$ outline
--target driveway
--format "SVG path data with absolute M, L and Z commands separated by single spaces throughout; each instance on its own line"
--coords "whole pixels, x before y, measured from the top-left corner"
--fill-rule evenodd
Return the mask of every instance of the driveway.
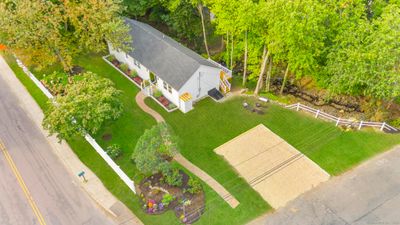
M 346 224 L 363 225 L 396 225 L 400 224 L 400 147 L 397 147 L 392 150 L 381 155 L 365 163 L 351 171 L 339 177 L 336 177 L 294 200 L 285 207 L 272 214 L 266 216 L 250 223 L 251 224 L 280 225 L 280 224 L 295 225 L 342 225 Z

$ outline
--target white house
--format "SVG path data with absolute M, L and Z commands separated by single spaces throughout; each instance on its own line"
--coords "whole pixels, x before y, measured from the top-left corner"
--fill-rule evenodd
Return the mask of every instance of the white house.
M 114 55 L 119 61 L 127 64 L 131 69 L 136 71 L 143 80 L 151 81 L 152 91 L 147 90 L 149 94 L 153 94 L 155 88 L 161 91 L 163 95 L 183 112 L 187 112 L 194 108 L 192 104 L 208 95 L 217 100 L 223 97 L 223 94 L 230 91 L 230 84 L 228 80 L 231 76 L 231 71 L 211 60 L 206 59 L 150 26 L 144 23 L 134 20 L 126 19 L 126 23 L 130 26 L 133 43 L 133 51 L 127 53 L 114 49 L 109 45 L 110 54 Z

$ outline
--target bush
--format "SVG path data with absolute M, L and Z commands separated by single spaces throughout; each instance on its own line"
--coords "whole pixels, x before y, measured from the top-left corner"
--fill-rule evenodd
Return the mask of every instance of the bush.
M 188 183 L 188 188 L 184 191 L 192 194 L 196 194 L 199 193 L 202 189 L 202 188 L 201 184 L 198 179 L 197 179 L 190 177 Z
M 114 55 L 109 55 L 107 58 L 108 61 L 112 62 L 117 59 L 116 58 Z
M 43 79 L 41 80 L 44 85 L 49 89 L 51 93 L 55 95 L 62 94 L 60 95 L 64 94 L 66 86 L 68 85 L 69 81 L 69 77 L 67 73 L 61 72 L 53 72 L 52 74 L 48 75 L 44 75 Z
M 167 170 L 162 172 L 162 173 L 164 177 L 164 181 L 169 185 L 173 186 L 177 186 L 177 187 L 182 185 L 182 176 L 179 171 L 179 170 L 175 168 L 173 169 L 167 169 Z
M 155 98 L 158 98 L 162 96 L 162 92 L 161 91 L 157 89 L 154 93 L 155 94 L 153 94 Z
M 122 151 L 119 145 L 115 144 L 111 145 L 106 148 L 106 153 L 113 159 L 115 159 L 122 155 Z
M 136 165 L 139 171 L 143 174 L 154 174 L 163 171 L 168 171 L 170 167 L 169 162 L 178 151 L 178 147 L 177 138 L 173 133 L 170 127 L 165 123 L 159 123 L 151 128 L 146 130 L 143 135 L 139 138 L 134 151 L 132 155 L 132 160 Z
M 390 125 L 397 128 L 400 128 L 400 118 L 396 118 L 398 119 L 395 119 L 389 122 Z
M 129 66 L 126 64 L 124 63 L 120 65 L 120 68 L 123 72 L 127 73 L 129 69 Z
M 175 200 L 175 197 L 172 195 L 168 193 L 164 194 L 163 197 L 162 202 L 165 207 L 169 207 L 168 206 L 171 202 Z

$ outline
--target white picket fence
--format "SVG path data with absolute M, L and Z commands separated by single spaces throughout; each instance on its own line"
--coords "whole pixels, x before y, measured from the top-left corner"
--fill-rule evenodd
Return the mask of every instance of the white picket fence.
M 395 127 L 391 126 L 385 122 L 377 122 L 359 121 L 346 119 L 334 116 L 324 112 L 302 104 L 301 103 L 298 103 L 286 106 L 285 107 L 289 109 L 294 109 L 297 111 L 303 110 L 316 116 L 315 117 L 315 118 L 319 118 L 334 122 L 336 126 L 341 125 L 347 125 L 355 127 L 360 130 L 361 128 L 365 127 L 369 127 L 378 128 L 382 131 L 387 130 L 385 131 L 392 132 L 396 132 L 400 131 Z
M 87 135 L 86 133 L 85 138 L 88 142 L 96 151 L 107 163 L 114 171 L 127 186 L 136 194 L 136 190 L 135 188 L 134 181 L 129 178 L 120 168 L 109 156 L 99 144 L 88 134 Z M 20 66 L 25 73 L 25 74 L 29 76 L 30 78 L 36 85 L 49 99 L 53 99 L 54 97 L 46 87 L 36 78 L 20 60 L 16 57 L 15 57 L 18 65 Z

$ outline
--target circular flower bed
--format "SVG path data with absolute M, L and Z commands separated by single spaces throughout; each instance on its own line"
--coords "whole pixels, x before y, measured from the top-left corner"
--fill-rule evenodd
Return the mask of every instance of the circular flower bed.
M 200 183 L 187 175 L 187 174 L 180 170 L 179 172 L 182 177 L 182 184 L 179 186 L 168 185 L 164 180 L 165 179 L 160 172 L 142 180 L 138 188 L 142 206 L 142 208 L 146 213 L 155 215 L 163 213 L 169 209 L 174 210 L 176 215 L 182 223 L 191 224 L 198 220 L 204 211 L 205 205 L 205 196 Z

